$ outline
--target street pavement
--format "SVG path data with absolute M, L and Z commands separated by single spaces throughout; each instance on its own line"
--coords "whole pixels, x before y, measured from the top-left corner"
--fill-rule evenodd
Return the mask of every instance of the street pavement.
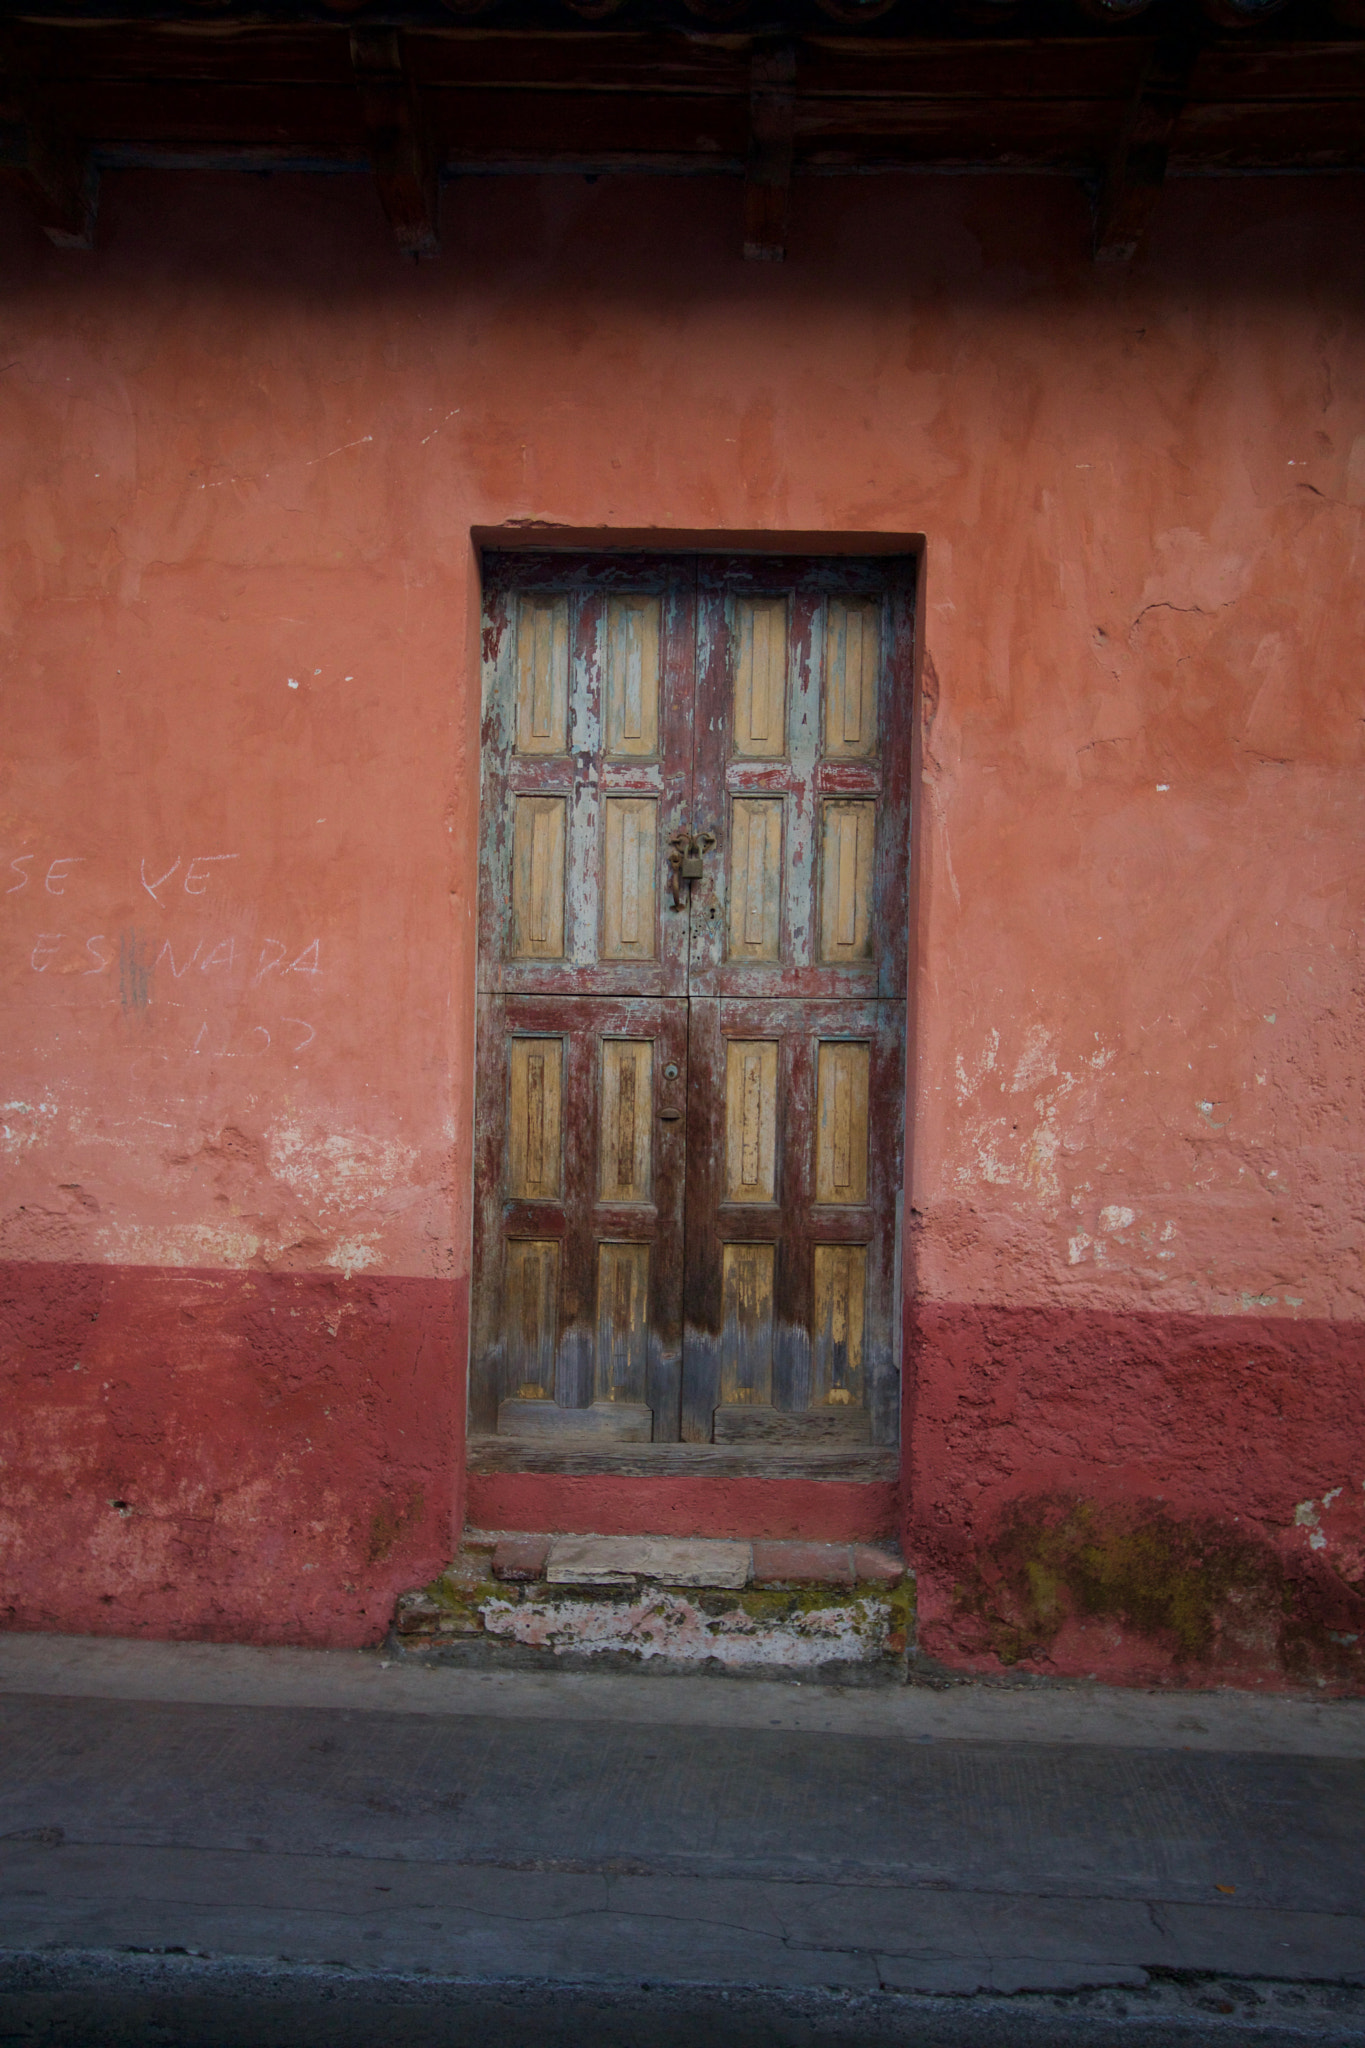
M 1365 1702 L 981 1685 L 854 1690 L 728 1679 L 459 1672 L 362 1654 L 12 1636 L 0 1637 L 0 2042 L 213 2044 L 611 2044 L 1021 2043 L 1365 2041 Z

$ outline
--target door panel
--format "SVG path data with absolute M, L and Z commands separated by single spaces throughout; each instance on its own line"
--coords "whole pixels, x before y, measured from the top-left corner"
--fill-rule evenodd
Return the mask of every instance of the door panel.
M 871 561 L 703 560 L 697 573 L 697 701 L 694 821 L 718 837 L 704 884 L 692 890 L 689 990 L 693 994 L 906 999 L 908 887 L 907 882 L 913 686 L 913 589 L 908 565 Z
M 685 999 L 492 996 L 480 997 L 478 1024 L 475 1277 L 471 1427 L 517 1435 L 586 1432 L 633 1441 L 677 1437 L 680 1368 L 687 1023 Z
M 519 1436 L 766 1444 L 895 1442 L 898 1408 L 893 1301 L 903 1122 L 912 592 L 910 565 L 882 560 L 490 557 L 487 570 L 471 1428 Z
M 818 1440 L 895 1442 L 897 1404 L 894 1289 L 897 1200 L 902 1175 L 905 1005 L 885 1002 L 701 999 L 689 1004 L 689 1116 L 682 1436 L 687 1440 Z
M 691 821 L 695 615 L 692 566 L 643 557 L 612 561 L 536 557 L 523 562 L 491 557 L 486 595 L 480 887 L 479 977 L 481 989 L 534 993 L 656 995 L 687 993 L 688 919 L 672 911 L 664 884 L 666 839 Z

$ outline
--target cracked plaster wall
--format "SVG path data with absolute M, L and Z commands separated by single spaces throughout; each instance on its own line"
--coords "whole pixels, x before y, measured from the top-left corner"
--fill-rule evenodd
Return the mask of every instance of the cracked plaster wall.
M 471 526 L 559 520 L 575 526 L 923 531 L 928 536 L 907 1285 L 936 1330 L 912 1321 L 909 1528 L 942 1581 L 943 1655 L 966 1655 L 945 1558 L 990 1542 L 1008 1502 L 1059 1484 L 1085 1496 L 1153 1498 L 1153 1474 L 1123 1446 L 1145 1384 L 1103 1327 L 1279 1331 L 1297 1400 L 1253 1424 L 1231 1398 L 1215 1424 L 1178 1401 L 1168 1417 L 1164 1498 L 1252 1497 L 1267 1540 L 1308 1544 L 1301 1504 L 1361 1500 L 1361 506 L 1365 506 L 1365 383 L 1356 202 L 1348 180 L 1176 182 L 1164 197 L 1149 255 L 1132 272 L 1092 271 L 1080 192 L 1064 181 L 813 180 L 799 194 L 790 262 L 743 266 L 728 181 L 482 181 L 446 193 L 446 252 L 436 265 L 404 265 L 364 181 L 113 176 L 94 258 L 56 254 L 8 209 L 0 227 L 0 656 L 9 733 L 0 773 L 0 986 L 5 1008 L 0 1247 L 13 1275 L 166 1272 L 446 1286 L 454 1302 L 467 1273 L 476 708 Z M 56 1430 L 73 1371 L 24 1307 L 26 1279 L 3 1347 L 14 1435 L 8 1471 Z M 253 1632 L 265 1581 L 222 1606 L 212 1533 L 180 1576 L 138 1580 L 147 1625 Z M 1047 1357 L 1066 1357 L 1050 1419 L 1022 1419 L 995 1387 L 1006 1340 L 979 1334 L 983 1315 L 1053 1317 Z M 343 1495 L 384 1468 L 394 1446 L 377 1422 L 385 1351 L 347 1366 L 358 1419 L 333 1456 Z M 18 1526 L 7 1598 L 20 1619 L 39 1611 L 68 1625 L 114 1625 L 48 1586 Z M 459 1514 L 458 1429 L 425 1394 L 401 1426 L 435 1431 L 436 1494 Z M 135 1403 L 158 1398 L 132 1318 L 120 1364 Z M 217 1390 L 241 1390 L 251 1344 L 217 1352 Z M 1025 1401 L 1049 1379 L 1037 1346 L 1014 1354 Z M 415 1581 L 446 1531 L 397 1540 Z M 1267 1430 L 1284 1479 L 1271 1499 L 1256 1491 Z M 24 1524 L 68 1511 L 36 1478 Z M 1323 1570 L 1345 1509 L 1318 1512 Z M 295 1480 L 278 1478 L 276 1520 L 293 1513 Z M 454 1387 L 462 1364 L 458 1315 L 446 1365 Z

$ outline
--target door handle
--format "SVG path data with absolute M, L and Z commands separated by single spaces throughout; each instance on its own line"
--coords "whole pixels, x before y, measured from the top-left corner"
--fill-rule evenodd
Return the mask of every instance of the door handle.
M 704 855 L 716 842 L 714 832 L 691 833 L 680 831 L 671 836 L 668 843 L 668 878 L 675 911 L 684 909 L 683 885 L 704 878 Z

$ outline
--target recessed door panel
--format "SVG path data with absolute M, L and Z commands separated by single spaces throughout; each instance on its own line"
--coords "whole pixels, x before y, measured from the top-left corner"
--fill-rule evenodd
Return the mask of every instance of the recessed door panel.
M 506 1397 L 524 1400 L 551 1400 L 554 1392 L 561 1247 L 559 1241 L 512 1239 L 506 1244 L 503 1319 L 507 1350 Z
M 777 759 L 786 751 L 786 709 L 788 662 L 788 610 L 785 598 L 757 598 L 742 595 L 734 600 L 733 627 L 733 738 L 735 754 L 746 759 Z
M 514 1038 L 509 1041 L 508 1196 L 517 1201 L 542 1201 L 557 1198 L 561 1190 L 562 1040 L 558 1038 Z
M 873 883 L 876 830 L 876 806 L 873 801 L 825 801 L 822 812 L 820 958 L 826 963 L 858 967 L 873 960 Z
M 780 958 L 782 893 L 782 834 L 783 800 L 779 797 L 735 797 L 731 805 L 731 841 L 729 939 L 730 958 L 748 963 L 776 962 Z
M 881 608 L 880 602 L 831 597 L 827 605 L 824 668 L 824 755 L 830 761 L 874 759 L 877 746 Z
M 857 1205 L 866 1202 L 868 1183 L 870 1046 L 863 1041 L 821 1041 L 817 1054 L 816 1177 L 815 1200 L 821 1204 Z
M 521 959 L 558 960 L 564 955 L 565 901 L 566 802 L 563 797 L 519 794 L 514 801 L 513 854 L 514 951 Z
M 660 633 L 660 599 L 653 595 L 622 595 L 609 598 L 607 612 L 608 641 L 606 687 L 605 753 L 617 759 L 646 759 L 657 754 L 659 735 Z
M 599 1195 L 603 1203 L 632 1203 L 649 1201 L 652 1184 L 653 1116 L 653 1043 L 648 1040 L 606 1039 L 602 1040 L 602 1080 L 599 1120 Z
M 567 597 L 561 594 L 545 597 L 526 595 L 516 609 L 516 751 L 523 756 L 551 756 L 566 753 L 568 745 L 567 723 L 569 654 L 568 637 L 569 610 Z
M 770 1405 L 772 1397 L 773 1340 L 776 1246 L 771 1243 L 725 1243 L 722 1252 L 722 1339 L 720 1400 L 722 1405 Z
M 649 1284 L 650 1246 L 640 1243 L 600 1242 L 598 1246 L 597 1289 L 597 1335 L 595 1397 L 600 1402 L 646 1405 L 649 1340 Z
M 816 1244 L 813 1249 L 812 1380 L 812 1406 L 864 1408 L 863 1357 L 868 1261 L 867 1246 L 855 1244 Z
M 726 1118 L 725 1173 L 725 1201 L 744 1205 L 772 1203 L 776 1198 L 776 1182 L 778 1042 L 772 1040 L 731 1039 L 726 1042 L 725 1095 Z
M 652 798 L 609 796 L 604 800 L 604 919 L 602 955 L 605 960 L 649 960 L 654 957 L 656 927 L 660 911 L 656 882 L 658 801 Z

